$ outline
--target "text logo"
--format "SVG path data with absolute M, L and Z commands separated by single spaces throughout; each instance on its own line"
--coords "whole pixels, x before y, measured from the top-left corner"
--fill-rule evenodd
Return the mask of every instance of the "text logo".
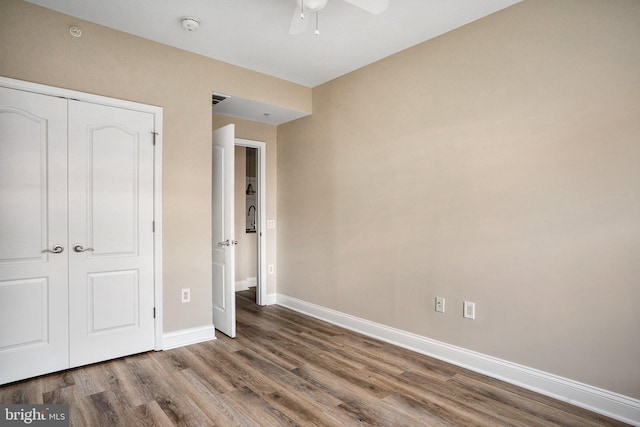
M 69 427 L 69 405 L 33 405 L 29 404 L 19 405 L 0 405 L 0 427 L 21 426 L 56 427 Z

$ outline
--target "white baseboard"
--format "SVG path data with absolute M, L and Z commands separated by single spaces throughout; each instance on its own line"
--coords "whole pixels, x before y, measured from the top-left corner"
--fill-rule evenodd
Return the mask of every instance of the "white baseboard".
M 165 333 L 162 338 L 163 342 L 162 349 L 166 350 L 216 339 L 215 334 L 215 330 L 213 324 L 200 327 L 186 329 Z
M 250 287 L 256 287 L 257 285 L 257 278 L 255 277 L 250 277 L 246 279 L 241 281 L 236 281 L 235 284 L 235 290 L 236 292 L 249 290 Z
M 640 400 L 602 389 L 528 367 L 410 333 L 310 303 L 277 293 L 276 302 L 280 305 L 310 316 L 383 341 L 460 366 L 474 371 L 539 393 L 633 425 L 640 426 Z
M 265 305 L 273 305 L 277 303 L 277 294 L 273 293 L 271 294 L 267 294 L 266 297 L 265 301 Z
M 234 287 L 235 292 L 244 291 L 248 290 L 249 288 L 246 280 L 242 280 L 244 281 L 236 281 L 235 284 L 235 289 Z

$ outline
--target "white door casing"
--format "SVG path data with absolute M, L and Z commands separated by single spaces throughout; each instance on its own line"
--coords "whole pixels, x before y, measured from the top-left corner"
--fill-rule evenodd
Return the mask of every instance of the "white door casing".
M 0 384 L 80 365 L 161 347 L 161 317 L 154 319 L 155 307 L 161 310 L 161 228 L 160 137 L 154 138 L 152 134 L 161 130 L 162 112 L 160 108 L 24 82 L 0 77 L 0 107 Z M 58 245 L 65 246 L 61 253 L 43 252 Z M 78 252 L 73 250 L 74 243 L 82 245 Z M 74 101 L 67 98 L 83 99 L 91 103 Z M 155 219 L 156 233 L 151 230 Z
M 214 131 L 212 137 L 212 283 L 212 302 L 214 327 L 233 339 L 236 334 L 235 309 L 235 267 L 234 212 L 234 171 L 235 129 L 234 125 L 230 124 Z
M 69 248 L 67 242 L 67 165 L 66 100 L 58 98 L 0 87 L 0 384 L 67 368 L 68 364 L 68 264 Z M 46 252 L 58 245 L 65 247 L 60 253 Z

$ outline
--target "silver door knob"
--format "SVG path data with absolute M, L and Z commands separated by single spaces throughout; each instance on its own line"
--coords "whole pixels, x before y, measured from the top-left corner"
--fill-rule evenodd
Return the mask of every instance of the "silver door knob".
M 92 251 L 95 249 L 91 248 L 82 248 L 84 247 L 80 244 L 76 244 L 73 246 L 73 250 L 76 252 L 80 253 L 81 252 Z
M 219 242 L 218 241 L 218 246 L 231 246 L 238 245 L 238 241 L 234 240 L 227 239 L 227 240 Z
M 60 253 L 61 253 L 64 251 L 64 247 L 61 245 L 56 245 L 51 249 L 46 249 L 41 252 L 43 252 Z

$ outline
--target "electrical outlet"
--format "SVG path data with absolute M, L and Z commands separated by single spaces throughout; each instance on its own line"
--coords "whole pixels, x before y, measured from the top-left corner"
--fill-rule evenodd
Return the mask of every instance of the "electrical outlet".
M 270 265 L 268 265 L 268 274 L 274 274 L 274 265 L 272 264 Z
M 190 302 L 190 288 L 185 288 L 181 290 L 181 301 L 182 303 L 186 303 Z
M 475 303 L 466 301 L 464 301 L 463 308 L 463 317 L 466 318 L 471 319 L 475 319 Z
M 445 298 L 441 297 L 436 297 L 435 300 L 435 311 L 444 313 L 445 311 Z

